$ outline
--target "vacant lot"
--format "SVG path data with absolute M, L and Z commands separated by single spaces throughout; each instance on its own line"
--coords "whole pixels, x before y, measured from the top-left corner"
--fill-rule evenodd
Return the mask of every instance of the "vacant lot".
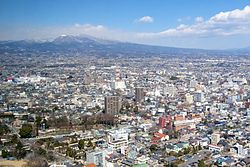
M 0 160 L 0 167 L 25 167 L 27 163 L 28 162 L 21 160 L 22 161 L 13 160 L 15 161 L 9 160 Z

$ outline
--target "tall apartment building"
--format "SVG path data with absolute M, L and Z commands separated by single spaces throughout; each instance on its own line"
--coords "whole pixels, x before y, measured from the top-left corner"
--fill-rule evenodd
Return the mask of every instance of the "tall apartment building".
M 140 87 L 136 87 L 138 88 L 135 88 L 135 98 L 136 102 L 139 102 L 144 101 L 145 97 L 145 93 L 144 88 Z
M 106 96 L 105 99 L 105 113 L 114 114 L 112 115 L 118 114 L 121 108 L 121 98 L 118 96 Z

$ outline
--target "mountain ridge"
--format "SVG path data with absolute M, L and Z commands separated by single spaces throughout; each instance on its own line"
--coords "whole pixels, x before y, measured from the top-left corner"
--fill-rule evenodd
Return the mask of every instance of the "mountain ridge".
M 250 47 L 238 49 L 228 50 L 214 50 L 194 48 L 185 48 L 162 46 L 141 44 L 126 42 L 108 40 L 87 36 L 62 35 L 50 41 L 21 40 L 17 41 L 0 41 L 0 54 L 7 53 L 28 53 L 57 53 L 61 54 L 66 53 L 66 54 L 81 53 L 83 54 L 108 56 L 113 55 L 124 55 L 128 56 L 135 55 L 141 56 L 139 55 L 163 55 L 167 56 L 174 55 L 200 55 L 198 56 L 207 55 L 223 55 L 238 54 L 249 55 L 250 51 Z

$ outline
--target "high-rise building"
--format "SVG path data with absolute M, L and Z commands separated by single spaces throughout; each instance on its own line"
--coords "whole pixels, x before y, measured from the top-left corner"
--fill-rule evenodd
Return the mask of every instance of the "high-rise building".
M 106 96 L 105 99 L 105 113 L 114 114 L 118 114 L 121 108 L 121 98 L 118 96 Z
M 145 95 L 144 88 L 140 87 L 136 87 L 138 88 L 135 88 L 135 98 L 136 102 L 140 102 L 144 101 L 145 97 Z
M 87 152 L 86 155 L 86 162 L 89 163 L 93 163 L 97 166 L 95 167 L 105 167 L 105 158 L 104 151 L 100 150 L 93 150 L 95 151 Z

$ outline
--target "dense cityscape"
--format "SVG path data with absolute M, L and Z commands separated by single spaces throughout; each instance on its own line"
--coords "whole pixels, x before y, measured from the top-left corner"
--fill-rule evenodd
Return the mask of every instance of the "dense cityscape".
M 249 0 L 156 0 L 52 0 L 0 0 L 0 167 L 250 167 L 250 5 Z
M 249 59 L 242 57 L 226 57 L 182 58 L 153 57 L 133 58 L 106 58 L 78 56 L 67 57 L 62 55 L 55 57 L 33 56 L 32 58 L 13 54 L 1 58 L 1 82 L 0 111 L 1 155 L 3 159 L 13 160 L 18 163 L 29 166 L 44 166 L 49 165 L 53 167 L 60 166 L 94 166 L 101 167 L 132 166 L 136 167 L 153 166 L 245 166 L 250 163 L 250 135 L 249 122 L 250 116 Z

